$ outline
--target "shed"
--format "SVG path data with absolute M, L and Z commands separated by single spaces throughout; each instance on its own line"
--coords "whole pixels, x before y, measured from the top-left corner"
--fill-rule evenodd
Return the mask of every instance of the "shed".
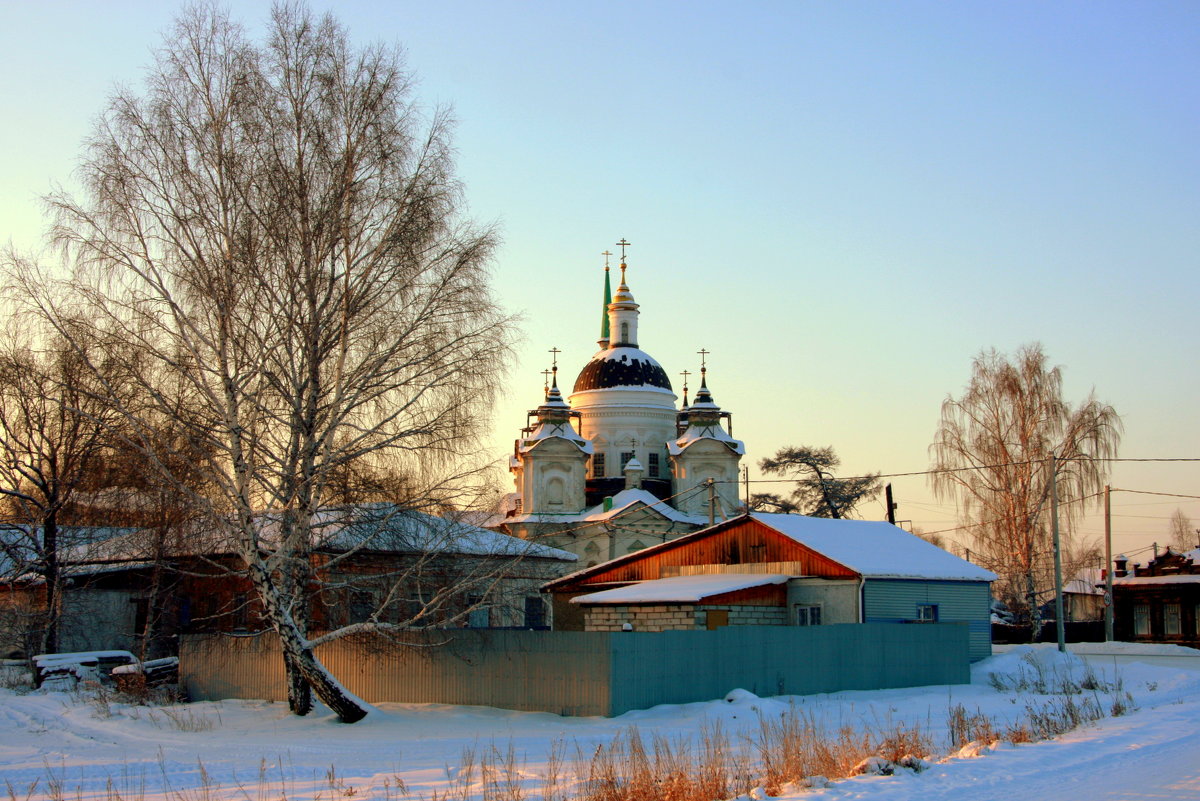
M 990 583 L 996 575 L 886 522 L 839 520 L 780 514 L 748 514 L 566 576 L 543 585 L 554 597 L 556 627 L 589 630 L 710 628 L 738 624 L 822 625 L 838 623 L 890 623 L 961 622 L 969 628 L 972 660 L 990 655 Z M 732 579 L 752 574 L 756 580 Z M 729 578 L 701 580 L 701 576 Z

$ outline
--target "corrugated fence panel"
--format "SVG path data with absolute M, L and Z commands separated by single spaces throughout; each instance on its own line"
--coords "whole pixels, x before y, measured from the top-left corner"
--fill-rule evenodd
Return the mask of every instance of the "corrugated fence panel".
M 867 579 L 864 589 L 864 605 L 867 623 L 892 623 L 916 619 L 918 604 L 938 604 L 939 622 L 962 622 L 968 624 L 971 660 L 975 661 L 991 655 L 990 605 L 990 590 L 986 582 Z
M 442 631 L 408 638 L 416 645 L 406 647 L 369 639 L 341 639 L 318 647 L 317 656 L 349 690 L 368 702 L 439 703 L 488 706 L 574 715 L 602 715 L 608 712 L 610 683 L 607 637 L 603 633 L 465 630 L 448 635 Z M 199 701 L 238 697 L 287 700 L 282 658 L 274 636 L 226 637 L 215 635 L 194 635 L 181 638 L 181 669 L 190 697 Z
M 960 624 L 913 626 L 847 624 L 811 627 L 749 626 L 727 627 L 711 631 L 679 631 L 615 634 L 613 641 L 613 675 L 621 678 L 613 686 L 612 715 L 661 703 L 685 703 L 721 697 L 733 688 L 742 688 L 763 696 L 970 682 L 967 627 Z
M 573 715 L 611 715 L 664 703 L 687 703 L 718 698 L 739 686 L 762 696 L 969 682 L 968 628 L 961 624 L 914 625 L 848 624 L 810 627 L 732 626 L 710 631 L 612 632 L 469 631 L 431 634 L 417 640 L 431 647 L 403 647 L 377 641 L 345 640 L 323 645 L 316 653 L 347 688 L 369 702 L 438 703 L 485 706 Z M 286 699 L 282 662 L 274 637 L 183 636 L 180 672 L 192 699 L 253 698 Z
M 228 636 L 208 635 L 184 636 L 180 638 L 180 658 L 181 680 L 192 700 L 215 700 L 227 698 L 248 698 L 275 701 L 286 700 L 287 694 L 283 663 L 277 639 L 273 634 L 266 633 L 258 636 Z

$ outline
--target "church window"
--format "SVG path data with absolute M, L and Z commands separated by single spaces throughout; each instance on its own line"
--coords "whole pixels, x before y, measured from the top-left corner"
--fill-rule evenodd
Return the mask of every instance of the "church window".
M 564 482 L 561 477 L 553 477 L 547 483 L 547 501 L 548 505 L 562 506 L 564 502 L 565 491 Z
M 656 478 L 660 477 L 660 455 L 657 453 L 650 453 L 648 456 L 648 467 L 649 477 Z
M 640 540 L 636 540 L 629 545 L 628 553 L 633 553 L 645 549 L 646 547 Z
M 601 478 L 605 476 L 605 454 L 601 453 L 595 453 L 592 458 L 592 474 L 593 478 Z
M 629 323 L 624 320 L 621 324 L 621 342 L 625 343 L 629 342 Z
M 627 452 L 621 452 L 621 472 L 624 473 L 625 468 L 629 461 L 631 461 L 634 457 L 634 452 L 631 451 Z

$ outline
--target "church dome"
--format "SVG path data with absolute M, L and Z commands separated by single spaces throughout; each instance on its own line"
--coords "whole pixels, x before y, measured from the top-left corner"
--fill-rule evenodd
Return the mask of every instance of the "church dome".
M 672 387 L 665 371 L 655 359 L 645 352 L 635 347 L 619 346 L 601 351 L 593 356 L 584 367 L 576 380 L 574 387 L 575 393 L 591 390 L 615 388 L 655 388 L 671 391 Z

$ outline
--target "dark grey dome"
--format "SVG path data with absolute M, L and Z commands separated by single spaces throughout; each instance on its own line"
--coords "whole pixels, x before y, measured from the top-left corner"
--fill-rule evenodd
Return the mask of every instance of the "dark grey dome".
M 621 387 L 653 387 L 671 391 L 672 387 L 665 371 L 660 364 L 645 352 L 633 347 L 614 347 L 596 354 L 584 367 L 575 382 L 574 392 Z

